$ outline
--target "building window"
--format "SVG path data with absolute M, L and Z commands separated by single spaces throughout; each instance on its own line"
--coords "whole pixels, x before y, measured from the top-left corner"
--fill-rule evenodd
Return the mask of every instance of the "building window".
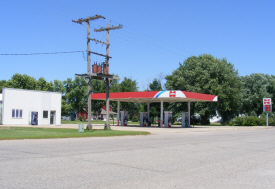
M 48 111 L 43 111 L 43 118 L 48 118 Z
M 22 118 L 22 110 L 20 109 L 12 109 L 12 118 Z

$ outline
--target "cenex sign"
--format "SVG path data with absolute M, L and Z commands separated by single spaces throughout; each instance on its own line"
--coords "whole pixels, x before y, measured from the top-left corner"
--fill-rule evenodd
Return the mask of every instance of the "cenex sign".
M 266 112 L 272 111 L 272 99 L 270 98 L 264 98 L 263 101 L 263 111 Z
M 272 112 L 272 99 L 270 98 L 264 98 L 263 101 L 263 111 L 266 112 L 267 112 L 267 118 L 266 123 L 267 121 L 267 127 L 269 123 L 268 116 L 268 112 Z

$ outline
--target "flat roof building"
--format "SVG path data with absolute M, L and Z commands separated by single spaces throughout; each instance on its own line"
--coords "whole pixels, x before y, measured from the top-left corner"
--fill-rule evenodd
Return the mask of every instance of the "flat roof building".
M 0 97 L 0 124 L 5 125 L 61 125 L 61 92 L 55 92 L 41 91 L 21 89 L 7 88 L 3 88 Z

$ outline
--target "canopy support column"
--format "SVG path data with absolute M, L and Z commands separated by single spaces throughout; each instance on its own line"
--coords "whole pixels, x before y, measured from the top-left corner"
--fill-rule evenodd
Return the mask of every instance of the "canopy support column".
M 190 102 L 189 100 L 188 103 L 188 113 L 189 119 L 188 117 L 189 123 L 188 125 L 190 126 L 190 115 L 191 111 L 190 107 L 191 109 Z
M 110 109 L 109 104 L 109 99 L 110 101 L 109 96 L 109 80 L 110 79 L 106 78 L 106 127 L 105 125 L 104 129 L 110 129 L 110 127 L 109 120 L 110 122 L 109 117 L 109 107 Z
M 148 117 L 148 121 L 150 121 L 150 103 L 148 101 L 147 106 L 147 111 L 148 113 L 147 112 Z
M 163 99 L 161 99 L 161 107 L 160 114 L 161 112 L 160 118 L 162 126 L 163 124 Z
M 120 118 L 119 120 L 120 116 L 120 102 L 118 99 L 117 104 L 117 126 L 119 126 L 119 122 Z

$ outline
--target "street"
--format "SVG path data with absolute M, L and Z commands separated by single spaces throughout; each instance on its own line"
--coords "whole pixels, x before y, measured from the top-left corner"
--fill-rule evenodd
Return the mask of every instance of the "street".
M 24 140 L 12 140 L 0 141 L 0 188 L 224 188 L 275 188 L 275 127 L 265 127 L 242 129 L 220 129 L 213 127 L 207 128 L 161 128 L 155 131 L 152 135 L 144 136 L 105 137 L 91 138 L 54 139 Z

